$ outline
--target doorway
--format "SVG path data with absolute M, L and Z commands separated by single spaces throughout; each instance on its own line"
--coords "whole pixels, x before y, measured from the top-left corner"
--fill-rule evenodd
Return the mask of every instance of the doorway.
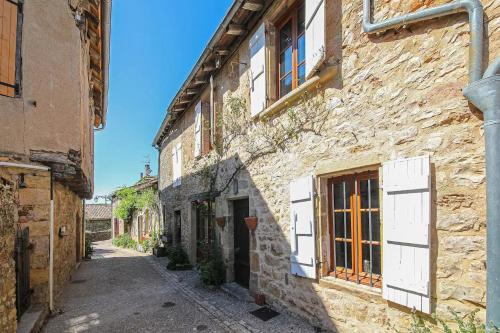
M 244 287 L 249 288 L 250 269 L 249 250 L 249 232 L 244 220 L 244 218 L 249 216 L 249 204 L 248 199 L 239 200 L 233 201 L 234 232 L 234 262 L 235 282 Z
M 181 212 L 182 211 L 178 210 L 174 212 L 174 244 L 177 245 L 181 245 L 182 239 L 182 227 Z

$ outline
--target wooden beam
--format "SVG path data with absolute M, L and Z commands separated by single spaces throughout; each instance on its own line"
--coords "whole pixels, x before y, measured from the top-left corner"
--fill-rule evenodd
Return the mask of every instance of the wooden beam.
M 214 52 L 221 56 L 225 56 L 229 55 L 230 51 L 231 50 L 225 49 L 219 49 Z
M 227 34 L 232 35 L 238 36 L 245 35 L 247 31 L 243 25 L 231 24 L 230 23 L 226 32 Z
M 199 85 L 208 83 L 208 80 L 201 78 L 195 78 L 192 84 L 195 85 Z
M 202 67 L 202 71 L 207 72 L 209 72 L 215 70 L 216 68 L 214 64 L 208 63 L 210 64 L 204 64 Z
M 199 90 L 197 89 L 187 89 L 186 92 L 187 95 L 194 95 L 198 94 Z
M 246 10 L 253 11 L 255 12 L 260 11 L 263 9 L 263 5 L 261 2 L 253 0 L 248 0 L 243 4 L 242 8 Z

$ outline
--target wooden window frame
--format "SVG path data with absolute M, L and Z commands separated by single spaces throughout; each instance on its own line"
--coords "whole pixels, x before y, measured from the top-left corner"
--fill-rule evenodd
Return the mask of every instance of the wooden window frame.
M 14 70 L 14 82 L 4 82 L 0 80 L 0 87 L 7 87 L 7 93 L 0 92 L 0 96 L 11 97 L 11 98 L 20 97 L 21 93 L 21 49 L 23 14 L 23 10 L 24 0 L 0 0 L 4 2 L 12 5 L 17 6 L 16 29 L 15 45 Z M 13 94 L 8 92 L 13 88 Z
M 362 211 L 369 211 L 365 208 L 361 208 L 360 184 L 362 180 L 375 179 L 379 182 L 379 176 L 378 171 L 367 171 L 364 172 L 329 178 L 327 182 L 328 194 L 328 225 L 329 231 L 330 265 L 328 275 L 338 278 L 372 287 L 381 288 L 382 284 L 382 274 L 368 273 L 363 271 L 363 259 L 362 244 L 370 244 L 370 241 L 362 240 Z M 333 183 L 345 182 L 350 184 L 350 194 L 348 198 L 350 204 L 348 209 L 335 209 L 333 206 Z M 334 212 L 346 212 L 350 213 L 350 228 L 351 238 L 336 237 L 335 233 Z M 336 261 L 335 244 L 338 241 L 343 243 L 347 242 L 351 243 L 351 268 L 344 267 L 345 264 L 337 265 Z M 379 246 L 380 250 L 380 264 L 382 268 L 382 239 L 378 241 L 371 241 L 372 246 Z M 380 224 L 381 222 L 381 198 L 379 192 L 379 204 L 378 208 L 371 208 L 371 212 L 378 212 Z M 348 256 L 346 251 L 343 256 Z
M 287 76 L 290 72 L 285 73 L 282 77 L 280 74 L 281 73 L 280 56 L 284 52 L 281 48 L 280 39 L 280 35 L 282 30 L 291 19 L 292 31 L 292 67 L 291 71 L 292 77 L 292 87 L 290 92 L 299 87 L 298 68 L 303 64 L 305 64 L 305 56 L 302 62 L 298 63 L 298 38 L 305 34 L 305 29 L 299 36 L 297 26 L 299 10 L 304 9 L 305 11 L 305 1 L 297 1 L 292 6 L 287 9 L 286 13 L 281 16 L 274 24 L 276 31 L 276 39 L 275 43 L 276 47 L 276 84 L 277 90 L 276 95 L 278 100 L 287 95 L 281 96 L 281 79 Z

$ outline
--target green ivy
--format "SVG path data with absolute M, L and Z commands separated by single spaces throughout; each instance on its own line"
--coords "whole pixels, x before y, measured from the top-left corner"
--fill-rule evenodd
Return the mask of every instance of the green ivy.
M 123 220 L 127 220 L 131 219 L 134 210 L 138 209 L 138 194 L 136 190 L 132 188 L 126 187 L 114 192 L 119 201 L 115 209 L 115 215 L 119 218 Z

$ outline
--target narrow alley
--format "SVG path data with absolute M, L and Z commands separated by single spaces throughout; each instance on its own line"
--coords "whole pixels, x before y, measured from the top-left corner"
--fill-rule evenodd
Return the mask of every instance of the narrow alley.
M 315 332 L 314 328 L 295 318 L 282 314 L 268 321 L 264 322 L 248 313 L 260 307 L 250 302 L 241 301 L 219 290 L 211 290 L 201 287 L 195 271 L 171 272 L 166 270 L 166 259 L 112 246 L 110 241 L 95 242 L 95 250 L 92 260 L 83 262 L 72 279 L 64 289 L 57 315 L 50 318 L 42 331 L 46 333 L 63 332 L 233 332 Z

